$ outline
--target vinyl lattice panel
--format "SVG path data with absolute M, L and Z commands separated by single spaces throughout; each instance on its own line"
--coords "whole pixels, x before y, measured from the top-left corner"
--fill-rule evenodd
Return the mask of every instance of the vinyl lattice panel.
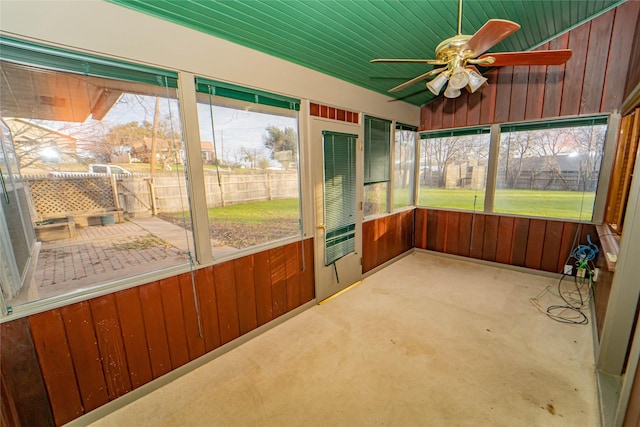
M 114 195 L 110 179 L 106 177 L 83 177 L 78 179 L 68 178 L 59 179 L 53 178 L 29 180 L 30 189 L 34 204 L 39 220 L 87 213 L 111 211 L 115 210 Z

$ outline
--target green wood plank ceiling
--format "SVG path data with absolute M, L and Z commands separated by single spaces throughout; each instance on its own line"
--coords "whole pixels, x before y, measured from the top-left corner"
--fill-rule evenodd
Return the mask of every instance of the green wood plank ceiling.
M 431 101 L 434 97 L 421 82 L 391 95 L 386 90 L 432 69 L 433 65 L 417 64 L 370 64 L 370 60 L 376 58 L 434 58 L 434 50 L 441 41 L 457 33 L 457 0 L 422 0 L 394 1 L 372 0 L 318 0 L 314 1 L 270 0 L 227 0 L 223 1 L 197 0 L 107 0 L 113 3 L 194 29 L 277 57 L 418 106 Z M 532 49 L 624 2 L 618 0 L 465 0 L 462 27 L 462 34 L 473 34 L 488 20 L 494 18 L 511 20 L 520 24 L 522 28 L 492 48 L 489 52 L 520 51 Z

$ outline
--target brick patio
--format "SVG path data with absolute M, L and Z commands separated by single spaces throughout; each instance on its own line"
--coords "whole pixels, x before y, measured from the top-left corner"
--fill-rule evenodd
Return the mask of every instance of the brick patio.
M 186 238 L 181 242 L 175 241 L 175 233 L 170 241 L 150 232 L 135 222 L 127 221 L 122 223 L 105 226 L 95 226 L 80 228 L 78 237 L 50 242 L 43 241 L 34 273 L 32 289 L 29 290 L 29 300 L 45 298 L 123 278 L 186 263 L 188 259 Z M 165 222 L 161 228 L 175 227 Z

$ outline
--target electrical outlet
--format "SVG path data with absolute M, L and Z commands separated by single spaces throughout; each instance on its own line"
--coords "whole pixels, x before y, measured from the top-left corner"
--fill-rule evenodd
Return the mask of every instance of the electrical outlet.
M 597 282 L 599 277 L 600 271 L 600 269 L 599 268 L 595 268 L 593 272 L 592 280 L 593 282 Z
M 576 273 L 576 277 L 580 278 L 584 278 L 585 277 L 586 269 L 584 268 L 578 268 Z
M 572 275 L 573 271 L 573 266 L 569 265 L 565 265 L 564 268 L 564 274 L 567 275 Z

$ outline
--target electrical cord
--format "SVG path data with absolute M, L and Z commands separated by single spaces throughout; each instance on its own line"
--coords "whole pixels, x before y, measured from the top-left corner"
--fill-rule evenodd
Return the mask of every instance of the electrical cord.
M 575 260 L 574 264 L 576 269 L 576 274 L 572 279 L 576 290 L 563 290 L 562 283 L 568 277 L 572 277 L 564 271 L 557 284 L 557 294 L 553 291 L 551 286 L 547 286 L 539 295 L 530 300 L 538 310 L 553 320 L 563 323 L 584 325 L 588 324 L 588 318 L 583 311 L 588 310 L 593 291 L 593 279 L 595 268 L 593 261 L 599 251 L 599 247 L 591 241 L 591 236 L 587 234 L 587 239 L 588 245 L 575 245 L 580 228 L 579 226 L 574 237 L 573 248 L 564 264 L 568 266 L 571 259 Z M 562 300 L 563 304 L 550 305 L 544 310 L 539 301 L 541 297 L 548 293 L 557 296 Z

